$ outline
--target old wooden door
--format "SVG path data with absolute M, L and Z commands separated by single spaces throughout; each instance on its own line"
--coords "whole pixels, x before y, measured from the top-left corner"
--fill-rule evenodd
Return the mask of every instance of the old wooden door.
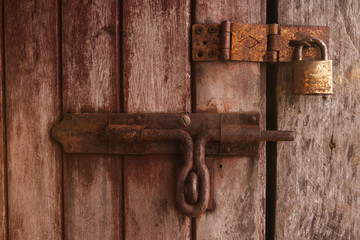
M 197 219 L 187 218 L 176 209 L 174 199 L 179 157 L 171 155 L 128 156 L 91 154 L 64 154 L 60 146 L 50 137 L 50 129 L 67 112 L 128 112 L 232 112 L 255 111 L 261 113 L 261 125 L 265 128 L 266 90 L 266 64 L 229 62 L 195 63 L 190 62 L 190 28 L 193 23 L 207 23 L 228 20 L 233 22 L 266 23 L 266 0 L 228 1 L 185 0 L 181 1 L 159 0 L 143 1 L 135 0 L 2 0 L 1 5 L 0 146 L 0 239 L 265 239 L 265 145 L 261 145 L 259 157 L 230 157 L 210 156 L 207 160 L 213 164 L 216 209 Z M 292 72 L 288 65 L 280 67 L 278 73 L 277 98 L 270 98 L 268 106 L 280 129 L 298 130 L 297 142 L 278 145 L 277 156 L 272 153 L 272 186 L 277 186 L 277 198 L 272 194 L 269 236 L 273 233 L 279 239 L 355 239 L 359 237 L 359 179 L 357 157 L 359 141 L 359 127 L 356 103 L 359 99 L 358 65 L 355 60 L 358 56 L 359 35 L 352 25 L 357 23 L 359 3 L 355 1 L 279 1 L 279 23 L 320 24 L 334 26 L 331 46 L 335 67 L 335 95 L 328 98 L 291 96 L 288 82 Z M 274 14 L 278 11 L 274 1 L 267 0 Z M 268 94 L 276 88 L 270 81 Z
M 264 68 L 257 63 L 190 63 L 190 31 L 192 23 L 219 22 L 225 19 L 240 22 L 265 23 L 265 1 L 159 1 L 102 0 L 82 1 L 65 0 L 59 1 L 40 0 L 32 1 L 16 1 L 4 0 L 3 23 L 3 75 L 6 110 L 3 114 L 2 125 L 6 124 L 6 143 L 2 145 L 7 157 L 7 165 L 3 165 L 2 171 L 7 173 L 7 190 L 3 200 L 2 223 L 2 235 L 14 239 L 192 239 L 196 236 L 200 239 L 264 239 L 265 160 L 263 146 L 259 158 L 233 157 L 212 157 L 216 182 L 216 210 L 196 220 L 186 217 L 176 209 L 174 200 L 177 169 L 179 157 L 170 155 L 127 156 L 109 155 L 64 154 L 60 146 L 51 139 L 50 128 L 68 112 L 224 112 L 257 111 L 262 113 L 262 125 L 264 121 L 265 97 Z

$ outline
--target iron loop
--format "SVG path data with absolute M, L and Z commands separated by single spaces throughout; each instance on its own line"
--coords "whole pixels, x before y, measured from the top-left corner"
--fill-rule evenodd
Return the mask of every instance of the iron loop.
M 211 140 L 215 140 L 217 136 L 212 132 L 207 131 L 197 136 L 195 143 L 195 150 L 194 167 L 198 176 L 199 180 L 199 193 L 197 201 L 195 204 L 192 204 L 187 202 L 184 194 L 177 196 L 177 200 L 178 208 L 186 215 L 194 218 L 199 216 L 205 212 L 208 206 L 210 199 L 210 177 L 208 169 L 205 162 L 205 146 L 207 142 Z M 178 183 L 178 189 L 184 187 L 184 182 L 180 181 Z

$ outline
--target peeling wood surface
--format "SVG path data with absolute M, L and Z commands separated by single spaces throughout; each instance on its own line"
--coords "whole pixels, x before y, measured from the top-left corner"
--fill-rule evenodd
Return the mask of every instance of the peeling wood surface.
M 63 112 L 117 112 L 119 108 L 118 86 L 120 81 L 119 64 L 119 11 L 118 1 L 82 1 L 63 0 L 62 5 L 62 55 L 63 77 Z M 91 155 L 65 155 L 64 162 L 64 226 L 66 239 L 121 239 L 122 234 L 121 215 L 122 209 L 121 156 Z
M 58 40 L 57 36 L 58 26 L 58 10 L 57 1 L 40 0 L 36 1 L 18 1 L 6 0 L 4 9 L 5 31 L 6 113 L 7 154 L 8 164 L 9 239 L 61 239 L 62 234 L 61 177 L 61 148 L 50 138 L 50 130 L 54 123 L 59 120 L 60 110 L 58 52 Z
M 0 232 L 0 239 L 3 240 L 7 239 L 7 194 L 6 187 L 7 189 L 6 174 L 7 170 L 6 165 L 6 147 L 5 142 L 6 144 L 5 129 L 5 104 L 4 97 L 5 93 L 4 88 L 4 64 L 3 53 L 4 55 L 3 46 L 3 27 L 2 29 L 3 23 L 3 3 L 4 2 L 0 1 L 0 24 L 1 28 L 0 33 L 0 227 L 1 225 Z
M 260 159 L 255 159 L 244 157 L 214 157 L 215 202 L 216 206 L 215 210 L 207 213 L 197 221 L 197 239 L 264 239 L 265 225 L 265 212 L 263 200 L 265 196 L 265 163 L 264 148 L 261 147 Z M 196 95 L 196 112 L 223 112 L 260 111 L 262 116 L 261 123 L 264 127 L 265 113 L 265 81 L 264 70 L 259 63 L 210 62 L 194 63 L 195 69 Z M 265 1 L 212 1 L 196 0 L 195 5 L 195 22 L 200 23 L 216 23 L 226 20 L 233 22 L 265 23 Z
M 359 25 L 360 19 L 359 15 L 360 5 L 359 1 L 349 1 L 279 0 L 279 23 L 294 24 L 327 25 L 331 27 L 330 57 L 333 61 L 334 94 L 326 98 L 321 96 L 292 96 L 292 74 L 291 65 L 284 65 L 279 69 L 277 93 L 278 99 L 278 128 L 294 130 L 298 133 L 294 143 L 278 143 L 276 234 L 276 239 L 288 239 L 290 235 L 295 239 L 360 239 L 360 166 L 359 162 L 360 124 L 359 120 L 360 114 L 359 108 L 360 94 L 360 75 L 359 54 L 360 44 Z
M 168 0 L 162 1 L 127 1 L 123 2 L 124 23 L 123 27 L 124 37 L 124 111 L 129 112 L 190 112 L 190 61 L 189 51 L 190 13 L 190 1 L 172 1 Z M 175 207 L 175 181 L 177 175 L 174 171 L 181 160 L 173 156 L 147 155 L 149 156 L 124 156 L 125 232 L 125 238 L 130 239 L 189 239 L 190 231 L 190 219 L 183 216 Z

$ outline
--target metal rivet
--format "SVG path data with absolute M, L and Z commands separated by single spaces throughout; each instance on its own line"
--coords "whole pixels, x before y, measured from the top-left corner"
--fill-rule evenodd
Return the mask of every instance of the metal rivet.
M 191 120 L 189 116 L 187 115 L 181 115 L 179 119 L 179 124 L 184 127 L 189 126 L 191 124 Z
M 217 51 L 213 50 L 209 52 L 208 55 L 211 59 L 212 58 L 216 57 L 216 52 Z
M 232 149 L 231 148 L 230 146 L 226 146 L 225 148 L 225 152 L 228 153 L 230 153 Z
M 195 31 L 197 34 L 201 34 L 203 32 L 203 28 L 201 27 L 197 27 L 195 30 Z
M 256 115 L 252 115 L 249 119 L 249 123 L 250 122 L 254 123 L 257 122 L 257 116 Z
M 216 31 L 216 27 L 215 26 L 211 26 L 210 28 L 209 26 L 208 32 L 211 33 L 215 33 Z

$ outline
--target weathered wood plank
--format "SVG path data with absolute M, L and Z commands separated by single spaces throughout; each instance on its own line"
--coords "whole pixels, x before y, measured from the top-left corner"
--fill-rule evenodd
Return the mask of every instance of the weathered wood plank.
M 190 13 L 190 1 L 162 1 L 158 0 L 152 1 L 123 1 L 124 41 L 124 108 L 126 112 L 190 112 L 190 74 L 189 51 Z M 181 160 L 172 156 L 134 156 L 132 157 L 124 157 L 125 231 L 125 238 L 130 239 L 189 239 L 190 231 L 190 219 L 182 215 L 175 207 L 175 182 L 177 174 L 176 167 Z
M 4 86 L 4 53 L 3 48 L 4 50 L 3 35 L 3 3 L 4 2 L 0 1 L 0 59 L 0 227 L 1 225 L 0 232 L 0 239 L 4 240 L 7 239 L 7 181 L 6 176 L 7 172 L 6 159 L 6 147 L 5 142 L 6 144 L 5 127 L 5 102 L 4 93 L 5 95 Z
M 119 10 L 118 1 L 113 0 L 109 1 L 81 1 L 63 0 L 62 5 L 63 93 L 63 112 L 116 112 L 119 108 L 118 94 L 119 76 Z M 121 156 L 90 155 L 65 155 L 64 171 L 64 199 L 65 239 L 121 239 L 122 234 L 121 225 L 122 194 L 121 179 Z
M 331 27 L 330 57 L 333 61 L 334 95 L 326 97 L 318 96 L 293 96 L 292 91 L 292 72 L 290 64 L 280 67 L 278 77 L 278 128 L 284 128 L 293 130 L 298 132 L 295 142 L 288 144 L 278 143 L 277 196 L 276 227 L 276 239 L 286 239 L 290 236 L 295 239 L 360 239 L 360 191 L 359 187 L 360 179 L 359 149 L 360 141 L 359 103 L 360 97 L 360 66 L 359 61 L 360 37 L 359 32 L 360 12 L 360 1 L 346 1 L 280 0 L 278 9 L 279 13 L 279 23 L 294 24 L 327 25 Z
M 197 239 L 264 239 L 265 223 L 264 209 L 265 189 L 265 159 L 263 145 L 260 149 L 260 158 L 234 157 L 214 157 L 214 163 L 215 199 L 216 207 L 214 211 L 208 212 L 197 221 Z M 264 127 L 265 111 L 265 81 L 263 68 L 258 63 L 233 63 L 211 62 L 207 63 L 195 63 L 196 96 L 196 112 L 225 112 L 258 111 L 262 114 L 261 122 Z M 213 1 L 195 0 L 195 15 L 196 23 L 208 23 L 215 22 L 219 23 L 224 20 L 236 22 L 257 23 L 264 23 L 265 9 L 265 1 Z
M 60 116 L 58 45 L 58 1 L 41 0 L 37 1 L 20 1 L 5 0 L 4 5 L 5 42 L 6 102 L 6 121 L 8 172 L 8 197 L 9 239 L 62 239 L 61 170 L 62 164 L 60 147 L 50 138 L 50 130 L 54 123 L 58 121 Z
M 147 2 L 138 0 L 134 1 L 124 1 L 124 40 L 123 44 L 124 54 L 124 108 L 125 112 L 190 112 L 190 75 L 189 52 L 190 0 L 175 2 L 168 0 L 158 0 Z
M 97 155 L 71 155 L 66 155 L 65 176 L 64 186 L 65 194 L 64 204 L 65 218 L 65 239 L 122 239 L 122 228 L 121 221 L 122 203 L 121 194 L 122 188 L 121 157 Z
M 125 171 L 125 221 L 126 239 L 190 239 L 190 219 L 177 210 L 175 202 L 175 195 L 176 179 L 178 167 L 176 163 L 181 161 L 180 156 L 172 157 L 161 155 L 150 155 L 146 157 L 129 156 L 124 159 L 126 159 L 124 167 Z
M 81 112 L 102 111 L 115 111 L 118 109 L 117 96 L 119 82 L 117 78 L 118 64 L 118 39 L 119 25 L 117 1 L 113 0 L 109 1 L 104 1 L 98 0 L 85 2 L 79 1 L 64 0 L 62 3 L 63 69 L 63 98 L 65 99 L 67 111 Z

